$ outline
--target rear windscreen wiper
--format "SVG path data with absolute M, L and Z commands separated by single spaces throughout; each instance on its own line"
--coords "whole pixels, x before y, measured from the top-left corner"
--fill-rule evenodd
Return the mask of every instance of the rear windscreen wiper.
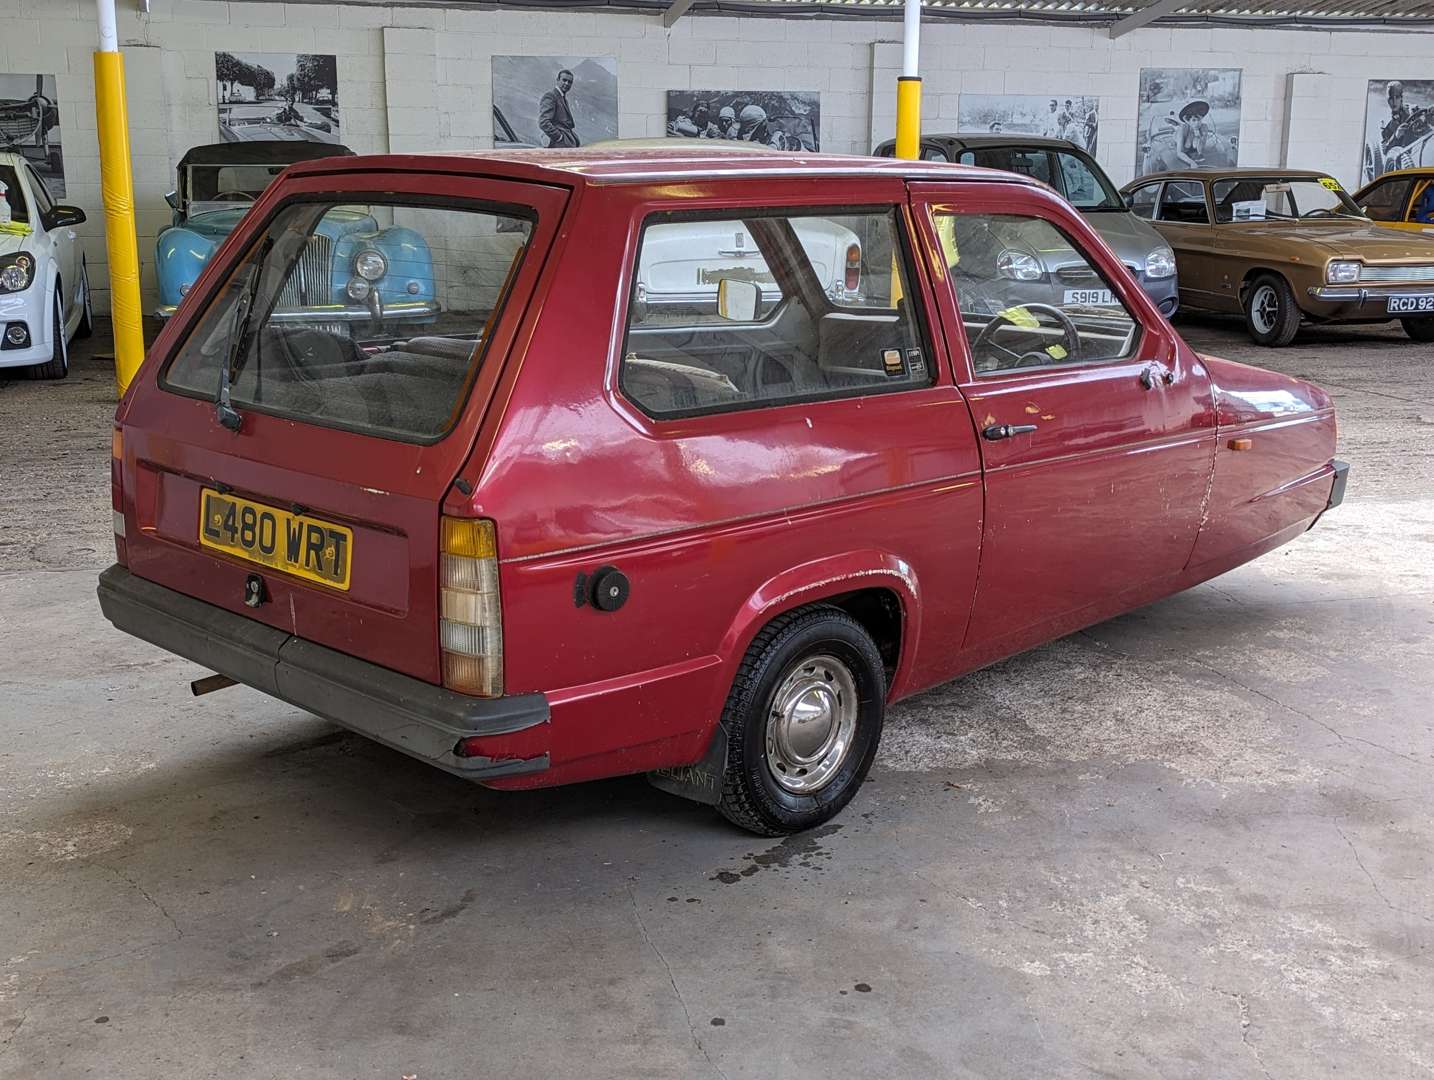
M 242 426 L 242 416 L 231 404 L 231 387 L 235 366 L 247 344 L 253 304 L 257 294 L 264 264 L 273 245 L 273 237 L 269 236 L 261 245 L 243 292 L 236 304 L 230 346 L 221 366 L 219 389 L 216 400 L 216 416 L 220 424 L 236 434 Z

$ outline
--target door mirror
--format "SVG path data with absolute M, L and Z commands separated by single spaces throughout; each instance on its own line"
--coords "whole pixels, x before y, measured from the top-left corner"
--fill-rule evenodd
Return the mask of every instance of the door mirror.
M 47 229 L 71 227 L 84 223 L 87 219 L 83 210 L 78 207 L 60 204 L 54 206 L 46 218 L 45 225 Z
M 1134 210 L 1134 200 L 1133 193 L 1125 193 L 1122 197 L 1122 202 L 1127 210 Z
M 756 283 L 735 278 L 721 277 L 718 283 L 718 295 L 717 299 L 718 313 L 723 319 L 740 322 L 751 322 L 757 320 L 760 302 L 760 288 Z
M 178 191 L 169 191 L 164 197 L 166 202 L 172 210 L 177 211 L 180 209 Z

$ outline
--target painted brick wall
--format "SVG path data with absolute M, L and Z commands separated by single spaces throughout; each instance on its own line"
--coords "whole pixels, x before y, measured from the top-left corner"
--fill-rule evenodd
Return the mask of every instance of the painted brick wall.
M 822 144 L 827 151 L 864 153 L 893 129 L 898 23 L 861 20 L 768 19 L 688 16 L 666 31 L 657 17 L 586 12 L 461 11 L 408 5 L 279 3 L 250 0 L 151 0 L 150 15 L 122 10 L 120 36 L 126 56 L 146 306 L 153 304 L 153 237 L 170 219 L 162 195 L 173 186 L 173 164 L 189 145 L 216 141 L 214 50 L 336 53 L 343 140 L 360 153 L 404 149 L 480 149 L 491 145 L 491 56 L 495 54 L 589 54 L 618 58 L 621 136 L 662 136 L 666 89 L 741 87 L 816 90 L 822 94 Z M 1114 41 L 1099 30 L 1042 26 L 930 23 L 923 34 L 924 111 L 927 129 L 954 128 L 961 93 L 1091 94 L 1100 96 L 1100 159 L 1118 184 L 1133 176 L 1138 78 L 1142 66 L 1243 68 L 1242 164 L 1280 164 L 1288 146 L 1308 165 L 1316 130 L 1326 150 L 1323 164 L 1348 185 L 1357 181 L 1368 78 L 1430 78 L 1434 34 L 1233 29 L 1145 29 Z M 93 6 L 90 0 L 0 0 L 0 71 L 56 74 L 70 200 L 92 212 L 85 240 L 99 308 L 107 308 L 92 76 Z M 1292 74 L 1324 75 L 1305 84 L 1329 93 L 1322 101 L 1289 107 Z

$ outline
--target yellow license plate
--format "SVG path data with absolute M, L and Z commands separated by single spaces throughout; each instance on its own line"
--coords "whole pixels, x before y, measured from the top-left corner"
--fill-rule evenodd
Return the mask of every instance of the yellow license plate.
M 348 590 L 353 546 L 353 532 L 349 528 L 220 492 L 205 487 L 201 491 L 198 534 L 201 545 L 288 574 L 343 590 Z

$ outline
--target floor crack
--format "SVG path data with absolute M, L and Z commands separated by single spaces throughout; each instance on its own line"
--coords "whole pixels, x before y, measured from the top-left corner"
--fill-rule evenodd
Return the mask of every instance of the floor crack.
M 636 924 L 644 941 L 662 964 L 676 999 L 682 1008 L 692 1042 L 716 1075 L 723 1080 L 728 1080 L 727 1076 L 712 1058 L 699 1037 L 689 1008 L 677 984 L 670 965 L 666 958 L 649 933 L 641 914 L 634 892 L 630 887 L 628 891 Z
M 1358 849 L 1339 825 L 1335 823 L 1334 827 L 1349 848 L 1357 864 L 1369 882 L 1375 893 L 1391 911 L 1428 922 L 1434 922 L 1429 916 L 1399 906 L 1393 903 L 1383 891 L 1375 878 L 1369 870 L 1363 860 Z
M 1249 1005 L 1243 993 L 1221 989 L 1212 985 L 1209 989 L 1218 994 L 1229 997 L 1236 1003 L 1241 1033 L 1241 1042 L 1250 1051 L 1266 1080 L 1272 1080 L 1271 1073 L 1264 1063 L 1258 1047 L 1249 1038 L 1252 1022 Z
M 117 867 L 104 863 L 97 863 L 97 865 L 110 872 L 140 893 L 150 905 L 156 909 L 170 925 L 176 934 L 176 940 L 184 938 L 184 933 L 168 910 L 161 904 L 141 885 L 133 878 L 125 873 Z

